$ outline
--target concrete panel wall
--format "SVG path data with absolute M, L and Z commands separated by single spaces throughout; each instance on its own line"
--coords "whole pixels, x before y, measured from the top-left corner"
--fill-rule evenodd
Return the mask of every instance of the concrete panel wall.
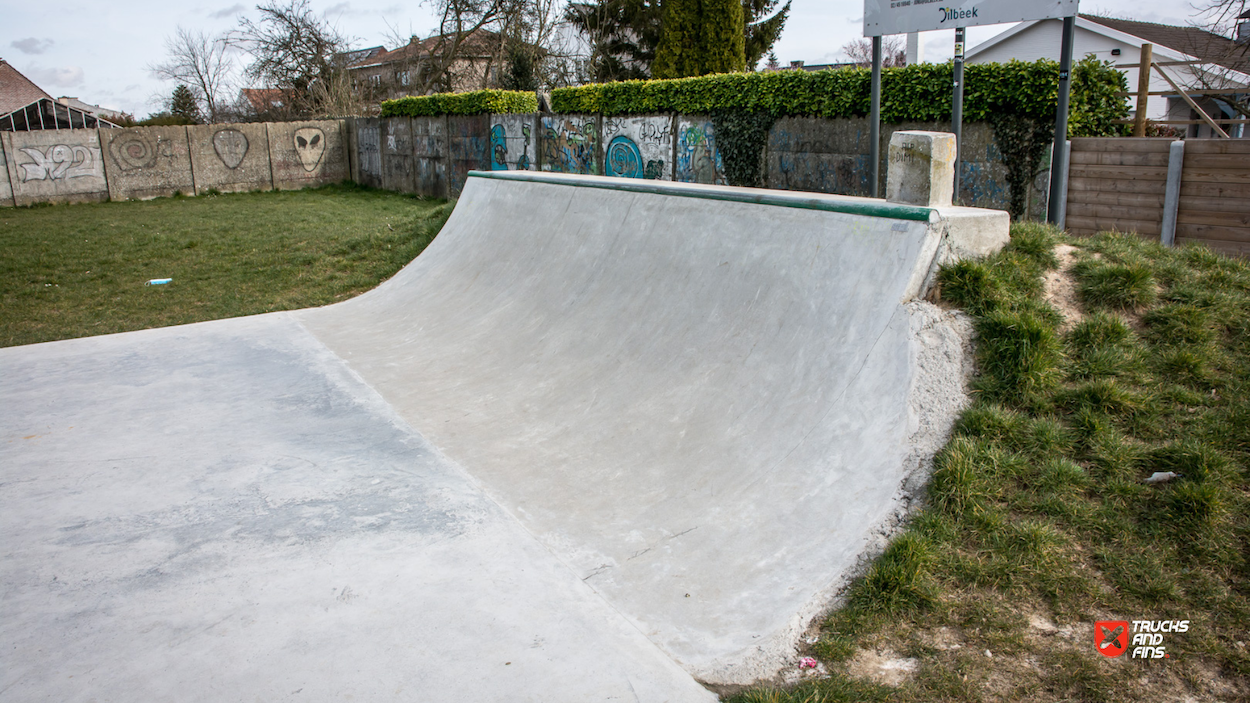
M 768 187 L 782 189 L 866 196 L 870 191 L 870 127 L 866 118 L 831 120 L 815 118 L 784 118 L 778 120 L 770 131 L 766 156 Z M 996 143 L 992 127 L 986 123 L 969 123 L 964 125 L 960 164 L 961 186 L 959 204 L 1003 210 L 1009 206 L 1010 194 L 1003 156 Z M 949 123 L 927 122 L 881 126 L 881 143 L 880 192 L 884 193 L 887 170 L 885 159 L 890 138 L 896 130 L 950 131 Z M 1036 218 L 1044 217 L 1048 173 L 1042 172 L 1034 181 L 1031 213 Z
M 382 187 L 381 140 L 381 120 L 377 118 L 356 118 L 354 121 L 357 146 L 358 174 L 355 179 L 360 184 L 375 187 Z
M 0 207 L 10 207 L 14 206 L 13 195 L 3 141 L 4 140 L 0 140 Z
M 391 117 L 380 120 L 381 140 L 382 188 L 389 190 L 408 193 L 416 192 L 416 162 L 414 152 L 411 117 Z
M 418 117 L 412 118 L 414 153 L 416 160 L 416 192 L 426 197 L 447 198 L 449 193 L 448 172 L 448 148 L 447 119 L 444 115 L 436 117 Z
M 599 118 L 592 115 L 553 115 L 541 117 L 540 142 L 540 164 L 543 171 L 584 174 L 602 174 L 599 149 Z
M 836 121 L 818 118 L 783 118 L 774 123 L 769 135 L 766 160 L 768 187 L 781 189 L 863 196 L 869 195 L 870 166 L 869 157 L 869 132 L 867 119 L 840 120 Z
M 673 117 L 659 115 L 631 117 L 603 117 L 602 132 L 604 173 L 610 176 L 640 178 L 659 180 L 673 180 L 674 160 Z
M 278 190 L 291 190 L 340 182 L 349 177 L 348 150 L 345 137 L 345 129 L 342 121 L 323 120 L 302 122 L 270 123 L 266 125 L 274 185 Z
M 51 202 L 55 203 L 104 201 L 109 198 L 98 133 L 95 129 L 77 130 L 54 130 L 30 132 L 3 132 L 3 147 L 7 156 L 7 169 L 16 205 L 27 205 L 39 202 Z
M 490 170 L 537 170 L 537 153 L 536 114 L 491 115 L 490 148 Z
M 490 115 L 479 116 L 447 116 L 448 152 L 449 157 L 448 170 L 448 187 L 449 197 L 458 197 L 464 186 L 468 171 L 473 170 L 489 170 L 490 166 L 489 150 L 490 146 Z
M 212 189 L 223 192 L 241 192 L 272 189 L 273 185 L 266 128 L 264 124 L 239 124 L 197 125 L 188 127 L 196 192 L 200 194 Z
M 710 117 L 694 116 L 681 116 L 678 121 L 677 149 L 675 175 L 676 181 L 723 185 L 727 184 L 724 174 L 723 162 L 716 145 L 713 125 Z
M 124 129 L 104 129 L 100 131 L 110 200 L 147 199 L 172 195 L 176 192 L 190 195 L 195 193 L 186 126 L 165 126 Z

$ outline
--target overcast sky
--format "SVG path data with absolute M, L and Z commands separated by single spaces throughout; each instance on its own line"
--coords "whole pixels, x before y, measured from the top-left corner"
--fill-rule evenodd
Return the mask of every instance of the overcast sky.
M 167 95 L 174 86 L 154 79 L 148 67 L 165 59 L 164 40 L 180 26 L 213 34 L 236 28 L 240 16 L 256 17 L 255 5 L 229 0 L 209 0 L 199 7 L 166 0 L 116 0 L 112 2 L 61 0 L 54 2 L 5 2 L 0 30 L 0 55 L 53 96 L 69 95 L 96 104 L 144 116 L 159 109 L 159 95 Z M 793 0 L 791 16 L 775 50 L 783 66 L 794 60 L 825 64 L 842 59 L 840 47 L 862 35 L 863 1 Z M 405 34 L 428 35 L 437 23 L 429 2 L 398 2 L 394 0 L 311 0 L 311 5 L 360 46 L 392 45 L 393 27 Z M 1189 0 L 1102 0 L 1082 4 L 1081 11 L 1167 24 L 1187 24 L 1196 18 Z M 925 60 L 944 61 L 952 56 L 953 30 L 923 33 Z M 969 28 L 970 47 L 1008 29 L 1011 25 Z

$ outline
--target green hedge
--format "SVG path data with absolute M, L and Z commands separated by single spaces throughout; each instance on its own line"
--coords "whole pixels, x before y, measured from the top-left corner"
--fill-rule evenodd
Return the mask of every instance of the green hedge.
M 598 113 L 608 115 L 659 113 L 706 114 L 727 110 L 763 113 L 775 116 L 811 116 L 838 118 L 866 116 L 870 110 L 871 71 L 867 69 L 845 69 L 814 72 L 794 71 L 725 74 L 672 80 L 628 81 L 558 89 L 552 92 L 552 110 L 561 113 Z M 991 115 L 1005 113 L 1053 122 L 1057 100 L 1059 65 L 1055 61 L 1041 60 L 1030 63 L 1015 61 L 1004 64 L 972 64 L 965 67 L 964 121 L 986 121 Z M 882 122 L 891 124 L 948 120 L 951 112 L 953 68 L 951 62 L 884 69 L 882 80 Z M 1099 136 L 1121 133 L 1124 128 L 1111 122 L 1128 116 L 1127 103 L 1114 92 L 1128 90 L 1124 75 L 1107 64 L 1088 57 L 1074 67 L 1069 130 L 1070 136 Z
M 443 93 L 426 96 L 412 96 L 381 102 L 381 117 L 404 116 L 413 117 L 449 114 L 454 115 L 469 115 L 537 112 L 538 106 L 536 94 L 532 92 L 495 90 L 483 90 L 463 93 Z

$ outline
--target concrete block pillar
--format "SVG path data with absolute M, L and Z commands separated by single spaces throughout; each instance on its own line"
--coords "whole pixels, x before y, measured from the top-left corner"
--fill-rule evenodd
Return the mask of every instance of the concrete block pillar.
M 943 207 L 952 205 L 956 151 L 956 136 L 949 133 L 921 131 L 898 131 L 893 133 L 889 147 L 886 198 L 889 202 L 935 207 Z

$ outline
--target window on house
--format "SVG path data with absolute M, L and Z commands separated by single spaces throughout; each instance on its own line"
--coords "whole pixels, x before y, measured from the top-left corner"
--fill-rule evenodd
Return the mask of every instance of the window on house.
M 371 85 L 376 86 L 380 86 L 381 80 L 381 74 L 374 74 L 369 77 Z
M 409 71 L 402 71 L 397 73 L 397 78 L 399 83 L 404 86 L 408 86 L 410 83 L 410 75 Z

